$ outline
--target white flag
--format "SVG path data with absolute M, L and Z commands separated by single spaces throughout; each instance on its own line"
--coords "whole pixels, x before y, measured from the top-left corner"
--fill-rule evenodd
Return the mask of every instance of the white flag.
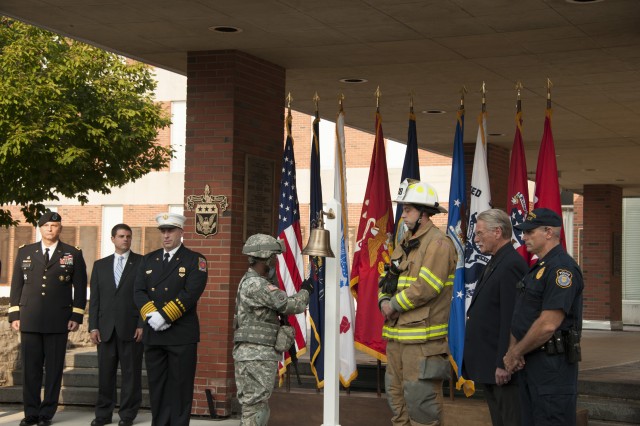
M 475 228 L 478 214 L 491 208 L 491 197 L 488 170 L 487 166 L 486 143 L 487 139 L 486 120 L 486 113 L 482 112 L 478 119 L 479 125 L 475 151 L 471 183 L 470 205 L 469 216 L 469 224 L 467 230 L 467 239 L 465 251 L 465 313 L 468 308 L 481 272 L 484 266 L 488 263 L 490 256 L 481 254 L 474 240 L 475 234 Z
M 346 389 L 357 376 L 357 367 L 355 359 L 354 338 L 354 303 L 349 284 L 350 279 L 348 241 L 345 237 L 345 229 L 348 229 L 348 215 L 346 187 L 345 135 L 344 130 L 344 112 L 340 111 L 336 121 L 336 126 L 334 198 L 339 201 L 342 207 L 342 224 L 340 241 L 339 266 L 340 275 L 339 290 L 340 305 L 339 338 L 340 358 L 339 375 L 341 383 Z

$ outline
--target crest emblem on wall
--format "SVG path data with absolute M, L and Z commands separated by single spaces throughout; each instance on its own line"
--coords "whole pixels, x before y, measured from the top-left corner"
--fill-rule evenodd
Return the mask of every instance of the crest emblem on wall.
M 225 211 L 228 206 L 227 197 L 223 195 L 218 195 L 212 196 L 210 193 L 210 187 L 206 184 L 204 195 L 191 195 L 187 197 L 187 207 L 189 211 L 195 211 L 195 227 L 196 233 L 207 237 L 211 235 L 215 235 L 218 231 L 219 215 Z

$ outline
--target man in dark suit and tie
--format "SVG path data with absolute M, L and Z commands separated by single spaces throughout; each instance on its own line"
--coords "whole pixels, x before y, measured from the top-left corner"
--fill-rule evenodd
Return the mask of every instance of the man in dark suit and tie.
M 143 332 L 143 322 L 138 312 L 133 299 L 134 281 L 142 256 L 131 251 L 132 230 L 127 224 L 119 224 L 112 227 L 111 240 L 115 248 L 115 254 L 102 258 L 94 263 L 90 286 L 91 290 L 89 317 L 90 339 L 97 345 L 99 364 L 99 390 L 95 410 L 95 419 L 91 422 L 91 426 L 102 426 L 111 423 L 115 405 L 116 385 L 118 362 L 121 369 L 121 389 L 119 415 L 119 426 L 131 426 L 137 415 L 142 400 L 141 385 L 141 371 L 143 352 L 142 336 Z
M 503 210 L 491 209 L 478 214 L 475 241 L 482 253 L 492 255 L 491 259 L 484 269 L 477 285 L 467 312 L 463 365 L 467 376 L 483 389 L 489 408 L 493 425 L 507 426 L 512 425 L 520 425 L 520 402 L 517 384 L 514 379 L 505 369 L 503 358 L 509 347 L 510 331 L 516 295 L 516 285 L 529 269 L 527 263 L 511 244 L 512 228 L 509 217 Z
M 134 299 L 142 317 L 146 323 L 143 339 L 147 372 L 148 376 L 153 426 L 181 426 L 189 424 L 192 404 L 194 383 L 197 359 L 197 344 L 200 338 L 199 322 L 197 312 L 197 303 L 206 286 L 208 276 L 206 258 L 200 254 L 190 250 L 182 244 L 183 227 L 186 217 L 170 212 L 157 215 L 156 220 L 162 236 L 162 248 L 145 255 L 138 270 L 135 282 Z
M 63 373 L 68 333 L 77 330 L 85 312 L 87 279 L 86 266 L 80 249 L 61 242 L 59 237 L 62 230 L 61 217 L 58 213 L 49 211 L 42 215 L 38 222 L 42 238 L 40 242 L 20 247 L 16 256 L 11 285 L 8 319 L 13 329 L 21 333 L 21 355 L 23 378 L 23 401 L 25 417 L 19 426 L 49 426 L 57 409 Z M 46 372 L 44 376 L 44 398 L 40 399 L 43 379 L 43 365 Z

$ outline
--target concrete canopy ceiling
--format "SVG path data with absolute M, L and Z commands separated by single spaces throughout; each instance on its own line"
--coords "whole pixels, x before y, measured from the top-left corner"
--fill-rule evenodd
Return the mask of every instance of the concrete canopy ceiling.
M 186 74 L 187 51 L 237 49 L 287 68 L 287 90 L 293 94 L 293 108 L 311 114 L 314 110 L 312 96 L 319 92 L 321 117 L 335 120 L 338 94 L 344 93 L 347 124 L 366 131 L 374 131 L 375 91 L 379 85 L 382 95 L 380 102 L 385 137 L 406 142 L 409 96 L 413 92 L 420 147 L 451 157 L 455 120 L 461 86 L 467 86 L 465 142 L 474 143 L 477 131 L 476 117 L 481 107 L 480 88 L 484 80 L 487 88 L 488 133 L 489 143 L 511 149 L 515 127 L 515 82 L 523 82 L 524 140 L 529 171 L 534 173 L 543 128 L 547 77 L 552 80 L 553 128 L 561 187 L 580 193 L 587 184 L 609 184 L 622 186 L 625 197 L 640 195 L 640 0 L 605 0 L 588 3 L 561 0 L 93 0 L 1 0 L 0 13 L 178 73 Z M 243 30 L 237 33 L 217 33 L 208 29 L 213 26 L 233 26 Z M 338 80 L 346 78 L 364 78 L 367 83 L 345 84 Z M 420 113 L 429 110 L 445 110 L 446 114 L 434 115 Z

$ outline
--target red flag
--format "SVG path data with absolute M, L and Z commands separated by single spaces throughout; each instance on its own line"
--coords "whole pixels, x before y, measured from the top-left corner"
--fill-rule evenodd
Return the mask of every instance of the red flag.
M 544 130 L 537 163 L 535 192 L 534 199 L 534 208 L 539 208 L 543 207 L 554 211 L 562 218 L 562 213 L 560 196 L 560 192 L 554 143 L 551 126 L 551 118 L 552 112 L 551 108 L 546 108 Z M 564 229 L 561 229 L 561 241 L 563 248 L 566 248 Z
M 506 210 L 510 217 L 512 226 L 523 223 L 529 211 L 529 200 L 528 185 L 526 161 L 522 137 L 522 112 L 518 109 L 516 116 L 516 130 L 511 155 L 510 167 L 508 185 L 508 197 Z M 529 264 L 532 255 L 527 251 L 522 238 L 522 232 L 513 227 L 512 242 L 514 247 L 523 257 Z
M 394 227 L 394 220 L 389 185 L 384 141 L 380 113 L 376 112 L 376 134 L 369 175 L 358 229 L 350 283 L 350 287 L 357 302 L 355 329 L 355 347 L 381 361 L 386 362 L 386 342 L 382 338 L 382 328 L 384 319 L 378 308 L 378 280 L 385 264 L 389 261 L 392 248 L 391 243 Z

